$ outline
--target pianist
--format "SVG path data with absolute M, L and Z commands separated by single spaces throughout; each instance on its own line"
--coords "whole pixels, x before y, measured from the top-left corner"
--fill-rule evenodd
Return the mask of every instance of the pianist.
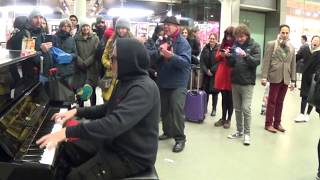
M 156 158 L 158 142 L 158 124 L 160 116 L 160 103 L 159 92 L 157 86 L 148 76 L 149 58 L 143 45 L 135 39 L 118 39 L 112 55 L 112 67 L 119 81 L 108 104 L 82 108 L 73 109 L 67 112 L 55 114 L 53 117 L 56 121 L 60 120 L 63 123 L 76 116 L 93 120 L 86 123 L 81 123 L 77 126 L 67 127 L 58 132 L 46 135 L 39 139 L 37 143 L 43 148 L 47 146 L 55 145 L 66 140 L 66 138 L 80 138 L 80 140 L 73 142 L 65 142 L 61 144 L 61 153 L 59 153 L 57 179 L 87 180 L 104 179 L 120 179 L 141 172 L 154 165 Z

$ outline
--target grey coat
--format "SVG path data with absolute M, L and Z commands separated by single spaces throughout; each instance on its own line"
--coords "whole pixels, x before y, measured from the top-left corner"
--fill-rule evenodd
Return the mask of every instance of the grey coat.
M 88 83 L 93 86 L 97 86 L 98 79 L 99 75 L 98 66 L 98 59 L 95 59 L 95 54 L 97 46 L 98 46 L 99 40 L 98 36 L 94 33 L 90 34 L 86 39 L 83 37 L 81 33 L 77 33 L 74 38 L 76 43 L 77 53 L 77 57 L 76 64 L 75 68 L 74 81 L 76 88 L 78 88 L 82 86 L 86 83 Z
M 286 57 L 282 57 L 278 54 L 283 50 L 278 44 L 278 40 L 274 41 L 271 41 L 267 44 L 263 61 L 262 68 L 262 78 L 266 79 L 271 83 L 279 83 L 284 82 L 284 84 L 288 85 L 296 80 L 296 61 L 295 50 L 293 46 L 289 43 L 288 42 L 287 48 L 286 46 L 288 52 Z

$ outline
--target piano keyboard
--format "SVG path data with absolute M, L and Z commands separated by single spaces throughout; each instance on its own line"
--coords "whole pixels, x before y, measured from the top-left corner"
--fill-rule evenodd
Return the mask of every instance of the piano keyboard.
M 35 142 L 44 135 L 50 133 L 54 133 L 62 129 L 63 125 L 60 123 L 49 120 L 45 126 L 42 130 L 42 131 L 37 137 L 31 145 L 26 154 L 26 155 L 23 156 L 23 161 L 34 162 L 40 162 L 41 164 L 52 165 L 54 160 L 55 154 L 57 147 L 58 146 L 49 147 L 51 146 L 44 148 L 46 149 L 40 149 L 38 145 Z M 59 113 L 60 112 L 65 112 L 69 110 L 67 109 L 60 109 Z

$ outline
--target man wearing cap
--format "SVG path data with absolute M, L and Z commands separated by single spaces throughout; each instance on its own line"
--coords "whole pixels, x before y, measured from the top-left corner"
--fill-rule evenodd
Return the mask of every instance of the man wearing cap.
M 104 32 L 106 28 L 105 19 L 104 21 L 103 17 L 99 16 L 96 18 L 95 29 L 93 31 L 98 35 L 100 42 L 103 37 L 104 33 Z
M 191 48 L 188 42 L 180 34 L 179 21 L 174 17 L 172 16 L 167 18 L 163 21 L 164 25 L 165 39 L 160 46 L 159 51 L 161 57 L 157 59 L 158 74 L 161 99 L 161 113 L 163 134 L 159 136 L 159 140 L 163 140 L 171 138 L 174 138 L 176 142 L 172 150 L 174 152 L 181 152 L 184 148 L 186 140 L 186 137 L 184 133 L 184 118 L 185 120 L 184 111 L 184 106 L 186 97 L 187 85 L 191 69 Z

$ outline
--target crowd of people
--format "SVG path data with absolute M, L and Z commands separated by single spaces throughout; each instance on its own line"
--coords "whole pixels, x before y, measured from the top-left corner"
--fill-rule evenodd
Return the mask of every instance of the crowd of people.
M 243 144 L 247 146 L 251 144 L 251 106 L 256 80 L 256 71 L 258 64 L 262 64 L 261 85 L 270 84 L 266 109 L 265 130 L 272 133 L 287 131 L 281 124 L 283 103 L 288 88 L 293 90 L 296 82 L 296 59 L 303 59 L 301 94 L 301 111 L 295 122 L 307 122 L 312 106 L 316 106 L 317 111 L 320 115 L 320 102 L 310 104 L 306 116 L 305 110 L 310 98 L 309 92 L 314 80 L 319 85 L 320 69 L 320 36 L 313 36 L 310 46 L 304 45 L 297 53 L 289 40 L 290 30 L 289 25 L 280 25 L 278 37 L 267 44 L 263 60 L 261 60 L 261 46 L 252 38 L 249 28 L 242 24 L 236 27 L 231 26 L 226 29 L 220 45 L 216 33 L 209 34 L 208 43 L 201 49 L 197 36 L 197 29 L 180 28 L 179 20 L 175 17 L 168 17 L 162 21 L 163 25 L 157 25 L 152 37 L 146 41 L 138 40 L 133 36 L 130 30 L 130 19 L 119 17 L 114 18 L 112 27 L 107 28 L 103 18 L 98 16 L 93 29 L 90 22 L 84 19 L 79 22 L 75 15 L 71 15 L 68 20 L 62 20 L 52 42 L 47 42 L 45 29 L 48 25 L 39 10 L 33 10 L 27 20 L 26 28 L 36 40 L 36 50 L 43 53 L 34 58 L 25 68 L 38 67 L 41 55 L 44 60 L 44 64 L 41 81 L 50 82 L 48 71 L 54 64 L 50 55 L 50 47 L 56 47 L 72 55 L 73 61 L 69 66 L 61 67 L 65 73 L 63 77 L 73 89 L 77 89 L 88 83 L 94 88 L 101 87 L 104 104 L 96 105 L 95 89 L 90 99 L 91 107 L 83 107 L 83 102 L 76 108 L 64 113 L 55 114 L 52 118 L 63 123 L 75 117 L 89 119 L 89 122 L 70 127 L 66 127 L 55 133 L 47 135 L 36 141 L 42 147 L 62 142 L 63 151 L 57 167 L 59 170 L 58 177 L 62 179 L 97 179 L 97 176 L 102 176 L 106 179 L 122 178 L 141 172 L 154 165 L 156 158 L 158 141 L 172 138 L 176 141 L 171 151 L 177 153 L 183 151 L 187 140 L 185 132 L 185 114 L 184 109 L 192 65 L 199 66 L 201 71 L 196 76 L 202 76 L 201 89 L 207 93 L 207 103 L 211 94 L 212 104 L 211 116 L 216 116 L 219 92 L 222 96 L 222 102 L 221 107 L 222 117 L 213 125 L 217 127 L 230 128 L 233 111 L 235 111 L 236 131 L 228 136 L 229 139 L 243 138 Z M 27 36 L 26 32 L 20 29 L 21 34 L 10 49 L 20 49 L 22 37 Z M 163 132 L 159 137 L 158 124 L 161 119 Z M 63 142 L 68 138 L 81 138 L 74 142 Z M 320 151 L 320 139 L 317 151 Z M 320 166 L 318 176 L 320 178 Z

